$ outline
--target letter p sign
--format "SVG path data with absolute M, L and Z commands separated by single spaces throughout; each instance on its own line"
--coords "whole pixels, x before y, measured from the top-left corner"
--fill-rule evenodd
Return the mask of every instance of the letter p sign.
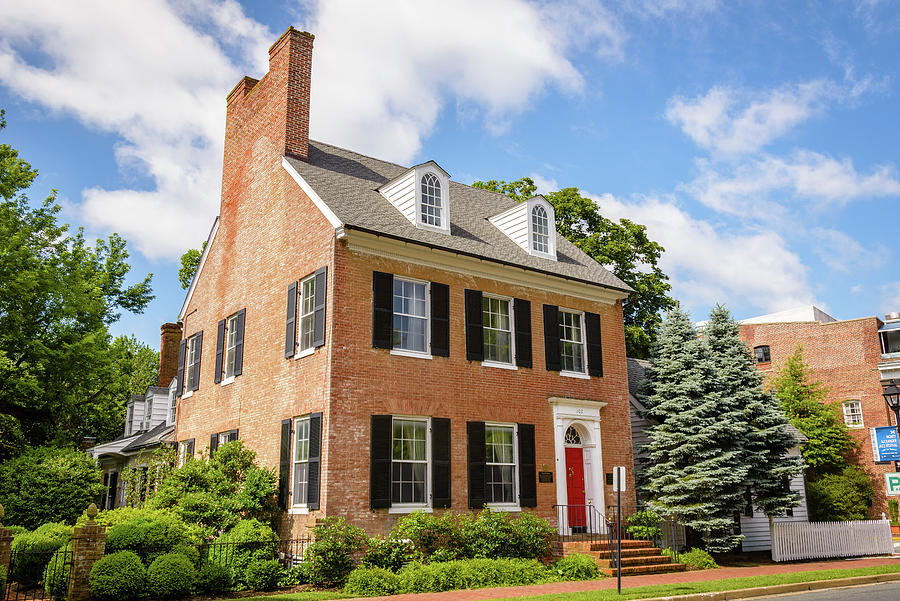
M 886 494 L 889 496 L 900 496 L 900 473 L 889 473 L 885 474 L 886 484 Z

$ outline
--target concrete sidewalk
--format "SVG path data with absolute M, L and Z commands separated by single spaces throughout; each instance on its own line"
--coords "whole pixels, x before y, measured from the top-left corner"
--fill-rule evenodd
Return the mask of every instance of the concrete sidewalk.
M 900 557 L 885 557 L 767 565 L 763 566 L 742 568 L 722 568 L 710 570 L 681 572 L 627 577 L 622 578 L 623 589 L 652 585 L 659 585 L 718 580 L 732 578 L 771 575 L 819 570 L 860 568 L 895 564 L 900 566 Z M 435 593 L 407 594 L 368 598 L 369 601 L 476 601 L 533 595 L 580 592 L 616 588 L 616 578 L 606 578 L 601 580 L 565 582 L 525 586 L 451 591 Z

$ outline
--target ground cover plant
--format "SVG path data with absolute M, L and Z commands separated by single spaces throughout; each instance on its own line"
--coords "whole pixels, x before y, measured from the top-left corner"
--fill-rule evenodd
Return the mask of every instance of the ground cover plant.
M 719 567 L 714 558 L 706 551 L 697 548 L 684 552 L 677 553 L 677 562 L 699 569 L 714 569 Z M 662 554 L 674 559 L 676 555 L 671 549 L 662 549 Z

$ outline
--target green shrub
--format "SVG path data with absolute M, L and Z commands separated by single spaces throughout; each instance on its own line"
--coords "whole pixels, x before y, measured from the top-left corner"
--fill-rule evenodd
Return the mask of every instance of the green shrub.
M 847 466 L 840 474 L 824 474 L 807 484 L 808 501 L 811 521 L 842 521 L 866 519 L 874 497 L 874 490 L 870 479 L 863 470 L 855 466 Z
M 464 556 L 462 533 L 459 522 L 464 519 L 449 512 L 437 515 L 420 511 L 415 511 L 400 518 L 392 534 L 397 540 L 408 540 L 411 544 L 414 557 L 420 561 L 432 559 L 436 554 L 440 554 L 442 560 L 450 560 Z
M 550 569 L 554 576 L 561 580 L 567 581 L 596 579 L 600 575 L 598 566 L 594 558 L 584 554 L 573 553 L 562 558 L 555 562 Z
M 677 553 L 677 562 L 699 569 L 714 569 L 719 567 L 712 556 L 706 551 L 702 549 L 696 548 L 685 552 Z M 675 559 L 675 553 L 670 549 L 663 549 L 662 554 Z
M 71 537 L 74 528 L 63 523 L 48 523 L 40 526 L 32 532 L 24 532 L 15 536 L 11 548 L 11 561 L 9 575 L 11 581 L 27 584 L 36 583 L 41 577 L 51 554 L 67 543 Z
M 94 564 L 89 576 L 89 582 L 92 595 L 99 601 L 127 601 L 141 596 L 144 592 L 146 580 L 146 571 L 137 554 L 129 551 L 120 551 L 103 557 Z
M 349 575 L 343 593 L 361 597 L 383 596 L 396 594 L 399 589 L 400 579 L 398 575 L 387 569 L 376 567 L 361 567 L 352 571 Z
M 207 563 L 202 564 L 195 581 L 195 587 L 196 591 L 202 594 L 222 594 L 232 589 L 232 579 L 230 570 L 225 567 L 215 563 Z
M 146 515 L 136 517 L 120 522 L 108 530 L 106 548 L 109 553 L 124 550 L 129 550 L 138 554 L 145 563 L 151 563 L 159 556 L 172 551 L 176 546 L 180 548 L 196 544 L 184 522 L 175 515 L 168 514 L 159 514 L 151 516 Z
M 7 576 L 7 572 L 5 566 L 0 566 L 0 590 L 4 595 L 6 594 Z
M 523 512 L 511 520 L 512 532 L 512 541 L 511 546 L 515 553 L 514 557 L 530 559 L 539 559 L 549 556 L 551 549 L 551 540 L 556 534 L 556 529 L 546 520 L 530 512 Z
M 180 554 L 187 558 L 195 569 L 200 565 L 201 556 L 199 550 L 196 546 L 184 544 L 179 544 L 172 547 L 171 553 L 175 553 Z
M 189 559 L 180 553 L 169 553 L 157 557 L 148 567 L 146 577 L 146 591 L 153 598 L 168 599 L 188 596 L 192 591 L 195 580 L 194 566 Z
M 366 568 L 382 568 L 396 572 L 412 558 L 412 546 L 409 541 L 400 539 L 393 535 L 387 537 L 377 536 L 368 539 L 366 551 L 361 560 L 361 565 Z
M 240 522 L 228 532 L 217 539 L 216 543 L 208 548 L 208 562 L 217 564 L 229 571 L 233 587 L 240 589 L 249 586 L 246 580 L 247 569 L 253 562 L 273 559 L 277 547 L 278 537 L 270 527 L 255 519 L 248 519 Z
M 37 447 L 25 451 L 22 455 L 0 463 L 0 502 L 5 510 L 5 523 L 35 529 L 47 522 L 61 522 L 72 523 L 104 491 L 101 472 L 93 459 L 84 453 L 76 450 L 50 447 Z
M 494 511 L 486 508 L 475 514 L 471 514 L 469 519 L 462 520 L 462 534 L 466 551 L 464 556 L 475 558 L 503 558 L 516 557 L 518 553 L 514 546 L 513 526 L 508 512 Z
M 23 533 L 28 532 L 28 529 L 23 526 L 13 525 L 3 526 L 8 530 L 9 530 L 14 537 L 19 534 Z
M 183 525 L 192 544 L 199 544 L 204 539 L 204 530 L 196 524 L 186 522 L 177 514 L 169 510 L 140 508 L 134 507 L 120 507 L 114 509 L 100 511 L 93 521 L 97 524 L 106 527 L 108 531 L 115 526 L 139 518 L 147 518 L 160 521 L 167 521 L 173 519 L 179 520 Z M 76 526 L 84 526 L 89 519 L 85 511 L 76 522 Z
M 314 542 L 307 548 L 304 561 L 307 565 L 310 583 L 319 587 L 333 587 L 343 585 L 353 567 L 352 556 L 363 549 L 367 538 L 363 531 L 340 517 L 330 516 L 315 526 L 313 530 Z
M 304 563 L 301 563 L 291 568 L 286 571 L 278 583 L 279 587 L 289 587 L 303 585 L 309 583 L 308 565 Z
M 259 560 L 251 563 L 247 570 L 245 578 L 247 585 L 252 589 L 260 591 L 271 591 L 278 587 L 279 582 L 285 576 L 285 571 L 279 561 L 273 559 L 269 560 Z
M 889 518 L 892 525 L 896 525 L 900 524 L 900 502 L 896 499 L 888 499 L 888 508 Z
M 662 538 L 662 531 L 659 525 L 662 520 L 656 513 L 650 510 L 641 510 L 626 518 L 626 531 L 631 534 L 636 538 L 644 540 L 656 540 Z
M 68 582 L 68 578 L 72 564 L 71 562 L 72 544 L 69 542 L 54 553 L 46 567 L 43 574 L 43 586 L 48 595 L 53 599 L 65 599 L 67 594 Z M 0 591 L 4 590 L 0 587 Z
M 399 574 L 399 592 L 409 593 L 436 592 L 461 589 L 506 586 L 516 586 L 540 583 L 552 580 L 552 576 L 538 560 L 514 559 L 471 559 L 427 564 L 413 563 L 403 568 Z

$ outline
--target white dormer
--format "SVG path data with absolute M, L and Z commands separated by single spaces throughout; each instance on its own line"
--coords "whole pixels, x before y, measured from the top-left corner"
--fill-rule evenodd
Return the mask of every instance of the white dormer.
M 381 186 L 378 191 L 413 224 L 417 227 L 447 234 L 450 232 L 449 191 L 449 176 L 435 161 L 429 161 L 412 168 L 407 172 Z
M 555 212 L 551 204 L 542 196 L 538 195 L 518 204 L 504 212 L 490 218 L 489 221 L 529 254 L 554 260 L 557 258 L 556 248 Z

